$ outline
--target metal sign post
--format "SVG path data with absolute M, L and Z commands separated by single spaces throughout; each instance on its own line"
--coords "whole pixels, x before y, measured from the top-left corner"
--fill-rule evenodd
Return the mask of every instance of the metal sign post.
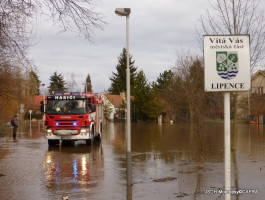
M 30 118 L 30 137 L 32 135 L 31 122 L 32 117 L 31 119 L 32 110 L 29 110 Z
M 226 92 L 225 94 L 224 92 L 224 146 L 225 144 L 224 151 L 224 155 L 225 159 L 224 163 L 225 173 L 225 189 L 226 191 L 230 191 L 231 189 L 231 151 L 230 130 L 230 92 Z M 230 200 L 230 194 L 226 194 L 226 200 Z
M 230 129 L 230 92 L 242 91 L 246 91 L 250 90 L 251 86 L 250 61 L 249 40 L 249 35 L 208 35 L 204 37 L 204 62 L 205 68 L 204 72 L 205 82 L 205 91 L 210 92 L 224 92 L 224 153 L 225 191 L 226 189 L 225 198 L 227 200 L 231 199 L 230 193 L 231 187 L 231 152 Z
M 30 118 L 30 124 L 31 122 L 31 118 L 32 110 L 29 110 Z

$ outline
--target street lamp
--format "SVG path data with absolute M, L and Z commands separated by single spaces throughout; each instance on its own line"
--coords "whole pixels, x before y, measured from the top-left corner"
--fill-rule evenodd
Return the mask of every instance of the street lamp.
M 131 9 L 129 8 L 116 8 L 115 13 L 120 16 L 126 16 L 126 43 L 127 59 L 126 78 L 126 95 L 127 117 L 126 126 L 127 142 L 126 163 L 127 183 L 127 185 L 132 185 L 132 178 L 131 159 L 131 119 L 130 92 L 130 77 L 129 58 L 129 16 L 131 12 Z
M 131 9 L 129 8 L 116 8 L 115 13 L 120 16 L 124 16 L 129 17 L 130 12 L 131 14 Z

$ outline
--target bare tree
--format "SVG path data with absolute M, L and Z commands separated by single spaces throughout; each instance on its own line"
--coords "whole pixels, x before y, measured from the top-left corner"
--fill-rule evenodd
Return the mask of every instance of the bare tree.
M 0 55 L 9 60 L 24 61 L 30 63 L 26 56 L 27 50 L 31 43 L 30 38 L 33 34 L 32 31 L 33 25 L 32 21 L 38 13 L 43 15 L 50 16 L 54 23 L 58 23 L 61 27 L 61 31 L 70 31 L 77 29 L 80 34 L 84 36 L 87 40 L 92 41 L 95 29 L 102 29 L 104 23 L 103 16 L 97 9 L 97 0 L 81 0 L 79 1 L 73 0 L 2 0 L 0 2 Z
M 206 15 L 200 17 L 202 31 L 204 34 L 211 35 L 211 34 L 216 35 L 229 34 L 231 35 L 248 34 L 250 35 L 250 44 L 251 54 L 250 56 L 251 70 L 253 73 L 256 67 L 264 60 L 265 40 L 265 20 L 264 11 L 261 9 L 259 0 L 209 0 L 211 6 L 211 10 L 207 10 Z M 238 94 L 237 92 L 233 94 L 233 102 L 232 104 L 234 112 L 233 141 L 233 149 L 235 149 L 237 128 L 237 122 L 238 100 Z
M 77 91 L 77 83 L 75 78 L 75 74 L 72 72 L 71 74 L 67 76 L 66 81 L 66 87 L 69 92 L 73 92 Z
M 28 62 L 25 55 L 26 54 L 26 50 L 29 44 L 29 40 L 27 36 L 28 33 L 26 27 L 27 22 L 30 17 L 29 13 L 21 14 L 27 10 L 32 13 L 32 8 L 26 4 L 19 4 L 13 1 L 3 0 L 0 3 L 0 46 L 1 46 L 0 50 L 0 54 L 1 58 L 0 63 L 1 64 L 8 62 L 12 65 L 18 64 L 24 61 Z
M 26 87 L 26 82 L 22 79 L 23 75 L 21 72 L 20 68 L 11 66 L 10 67 L 9 63 L 6 63 L 1 65 L 0 70 L 0 114 L 1 112 L 0 120 L 0 124 L 7 122 L 14 114 L 18 112 L 18 107 L 19 103 L 22 103 L 25 97 Z
M 180 107 L 184 105 L 188 104 L 188 111 L 190 119 L 190 124 L 195 123 L 200 142 L 200 149 L 203 150 L 203 130 L 202 121 L 210 116 L 216 115 L 216 111 L 220 109 L 221 105 L 219 100 L 220 100 L 221 95 L 217 93 L 206 93 L 204 90 L 204 69 L 202 59 L 201 57 L 188 51 L 183 50 L 183 51 L 178 53 L 178 58 L 175 66 L 172 70 L 174 73 L 176 79 L 176 77 L 180 80 L 177 80 L 180 88 L 179 95 L 183 101 L 174 107 Z
M 176 63 L 175 67 L 173 69 L 175 76 L 181 78 L 180 86 L 182 91 L 183 91 L 182 95 L 185 96 L 185 100 L 188 105 L 189 111 L 190 122 L 191 124 L 195 122 L 197 126 L 197 132 L 199 136 L 200 140 L 200 148 L 202 151 L 203 145 L 202 119 L 205 115 L 205 106 L 206 95 L 203 89 L 203 71 L 202 64 L 199 57 L 193 55 L 189 52 L 184 51 L 179 54 Z
M 97 8 L 98 0 L 16 0 L 1 0 L 0 3 L 0 113 L 4 115 L 0 115 L 0 123 L 6 122 L 13 114 L 17 112 L 19 103 L 24 103 L 25 105 L 30 97 L 28 89 L 30 88 L 27 81 L 29 72 L 35 68 L 33 63 L 27 58 L 27 52 L 32 44 L 31 40 L 34 35 L 34 21 L 38 14 L 47 16 L 61 27 L 61 31 L 70 31 L 77 30 L 80 35 L 84 36 L 87 40 L 92 41 L 95 29 L 102 29 L 104 23 L 103 16 Z M 76 84 L 72 76 L 72 88 Z
M 198 58 L 197 56 L 194 56 L 189 52 L 182 51 L 181 53 L 178 53 L 178 59 L 177 59 L 175 67 L 174 66 L 173 71 L 176 75 L 178 77 L 181 79 L 181 88 L 186 98 L 185 98 L 188 104 L 189 108 L 190 123 L 191 121 L 193 123 L 196 110 L 197 105 L 198 107 L 197 97 L 198 93 L 198 89 L 195 84 L 196 82 L 197 84 L 197 79 L 202 74 L 197 72 L 196 77 L 191 77 L 193 73 L 191 72 L 191 68 Z
M 43 11 L 43 3 L 47 7 L 50 12 L 50 16 L 56 21 L 63 27 L 62 31 L 72 30 L 73 28 L 77 28 L 80 34 L 81 34 L 87 39 L 91 41 L 94 35 L 94 29 L 102 29 L 104 23 L 103 16 L 95 6 L 100 2 L 97 0 L 82 0 L 78 1 L 74 0 L 35 0 L 35 4 L 39 6 Z
M 264 11 L 261 9 L 259 0 L 209 0 L 211 6 L 211 10 L 207 10 L 205 15 L 200 17 L 201 26 L 202 30 L 198 30 L 198 33 L 201 33 L 209 35 L 214 34 L 212 35 L 232 34 L 236 35 L 243 34 L 250 34 L 251 60 L 251 71 L 263 60 L 265 56 L 264 52 L 265 48 L 265 20 Z

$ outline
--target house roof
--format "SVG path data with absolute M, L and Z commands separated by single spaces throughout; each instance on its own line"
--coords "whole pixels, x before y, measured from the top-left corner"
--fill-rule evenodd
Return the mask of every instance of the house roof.
M 260 74 L 264 76 L 265 78 L 265 71 L 263 70 L 259 70 L 252 76 L 252 80 L 255 80 L 253 79 L 258 78 L 256 77 Z
M 113 104 L 115 108 L 117 108 L 121 106 L 123 102 L 123 100 L 121 96 L 119 95 L 105 94 L 106 98 L 112 103 L 110 104 Z
M 32 96 L 31 103 L 31 109 L 35 110 L 39 110 L 41 105 L 41 103 L 40 102 L 44 100 L 44 96 Z

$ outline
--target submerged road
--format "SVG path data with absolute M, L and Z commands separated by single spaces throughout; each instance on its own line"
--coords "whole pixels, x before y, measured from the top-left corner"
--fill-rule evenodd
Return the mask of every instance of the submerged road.
M 61 146 L 49 148 L 47 141 L 42 133 L 43 129 L 43 122 L 33 122 L 19 127 L 16 141 L 12 137 L 12 128 L 8 129 L 0 135 L 0 200 L 60 199 L 64 196 L 68 196 L 69 200 L 74 199 L 93 199 L 97 200 L 116 199 L 145 199 L 149 200 L 174 199 L 225 199 L 221 192 L 224 188 L 223 124 L 205 124 L 203 135 L 203 151 L 200 151 L 200 135 L 187 124 L 132 124 L 132 161 L 133 187 L 126 187 L 126 156 L 125 123 L 108 123 L 104 125 L 102 140 L 88 147 L 83 141 L 76 142 L 75 146 Z M 265 193 L 265 137 L 263 126 L 258 127 L 243 124 L 238 127 L 238 136 L 237 151 L 233 154 L 232 167 L 232 186 L 234 191 L 242 191 L 241 195 L 232 195 L 232 199 L 246 200 L 251 199 L 260 200 L 264 199 Z

